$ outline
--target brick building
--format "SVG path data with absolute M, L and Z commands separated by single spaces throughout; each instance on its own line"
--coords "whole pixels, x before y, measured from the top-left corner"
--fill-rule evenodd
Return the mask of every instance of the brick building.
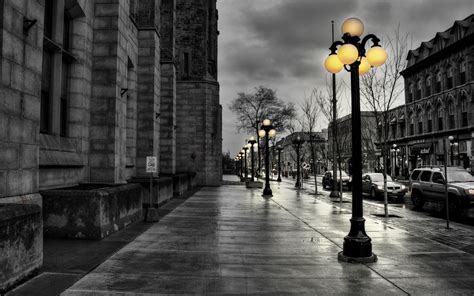
M 155 179 L 169 178 L 184 173 L 195 174 L 196 183 L 202 185 L 219 185 L 221 178 L 221 107 L 219 101 L 219 84 L 217 78 L 217 13 L 215 0 L 35 0 L 22 1 L 6 0 L 0 2 L 1 21 L 0 26 L 1 71 L 0 106 L 0 203 L 43 203 L 40 191 L 75 186 L 82 183 L 96 183 L 112 185 L 125 184 L 146 176 L 145 156 L 157 156 L 159 172 L 154 175 Z
M 431 40 L 424 42 L 417 48 L 410 51 L 407 57 L 408 63 L 407 67 L 402 73 L 405 80 L 405 104 L 390 111 L 390 132 L 391 144 L 396 144 L 400 149 L 400 166 L 404 167 L 405 173 L 420 165 L 440 165 L 444 163 L 444 144 L 449 149 L 448 137 L 453 136 L 458 144 L 453 150 L 453 157 L 449 156 L 447 161 L 449 165 L 456 165 L 474 168 L 474 148 L 473 144 L 474 131 L 474 14 L 464 19 L 454 22 L 453 26 L 442 32 L 438 32 Z

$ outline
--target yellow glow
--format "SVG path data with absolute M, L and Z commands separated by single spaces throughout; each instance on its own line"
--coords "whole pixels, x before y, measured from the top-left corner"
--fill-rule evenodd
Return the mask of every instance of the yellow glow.
M 362 57 L 361 60 L 359 67 L 359 75 L 363 75 L 369 72 L 371 68 L 371 66 L 367 60 L 367 58 L 366 57 Z
M 353 63 L 358 59 L 359 53 L 357 49 L 354 45 L 350 44 L 345 44 L 339 48 L 337 54 L 337 56 L 342 63 L 345 64 L 349 65 Z
M 342 69 L 344 65 L 339 59 L 337 55 L 335 54 L 330 54 L 326 59 L 324 64 L 327 71 L 334 74 L 340 72 Z
M 381 47 L 380 46 L 376 46 L 371 48 L 370 48 L 368 52 L 367 53 L 367 59 L 370 65 L 375 66 L 373 67 L 378 67 L 384 64 L 387 58 L 387 54 L 385 50 Z
M 364 30 L 364 26 L 361 20 L 353 17 L 348 19 L 342 24 L 341 30 L 343 34 L 347 33 L 351 36 L 360 36 L 363 34 Z
M 269 132 L 269 137 L 274 137 L 276 134 L 276 130 L 275 129 L 271 129 Z
M 252 138 L 251 136 L 249 140 L 251 141 L 255 141 L 255 137 L 252 136 Z
M 272 122 L 268 119 L 266 119 L 263 121 L 263 125 L 265 126 L 269 126 L 271 123 Z
M 265 137 L 265 131 L 263 130 L 259 130 L 258 134 L 260 138 L 261 136 L 261 138 Z

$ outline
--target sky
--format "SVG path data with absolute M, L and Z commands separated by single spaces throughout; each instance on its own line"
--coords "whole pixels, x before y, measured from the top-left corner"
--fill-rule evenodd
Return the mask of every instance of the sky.
M 292 0 L 217 0 L 217 7 L 219 14 L 218 66 L 220 87 L 220 99 L 223 109 L 223 152 L 230 151 L 232 157 L 240 150 L 249 135 L 236 130 L 236 118 L 229 109 L 229 105 L 239 92 L 252 93 L 255 87 L 262 85 L 276 90 L 277 97 L 287 102 L 294 102 L 297 108 L 304 98 L 315 88 L 326 89 L 327 74 L 323 65 L 331 44 L 331 20 L 335 20 L 335 37 L 337 41 L 342 35 L 340 29 L 342 22 L 349 17 L 356 17 L 362 20 L 365 26 L 364 34 L 373 33 L 383 40 L 393 34 L 395 28 L 399 25 L 402 34 L 410 34 L 410 49 L 417 48 L 422 41 L 427 41 L 434 37 L 436 32 L 446 30 L 457 20 L 463 19 L 474 13 L 474 0 Z M 327 122 L 321 117 L 319 129 L 327 127 Z M 349 73 L 341 73 L 342 79 L 348 79 Z M 398 105 L 403 103 L 404 98 L 398 98 Z

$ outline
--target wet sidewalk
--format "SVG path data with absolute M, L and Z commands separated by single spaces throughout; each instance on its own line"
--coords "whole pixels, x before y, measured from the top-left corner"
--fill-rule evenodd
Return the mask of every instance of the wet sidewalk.
M 380 261 L 370 264 L 351 264 L 337 261 L 337 253 L 341 250 L 343 239 L 350 229 L 349 211 L 294 190 L 291 185 L 273 183 L 274 197 L 268 200 L 261 197 L 261 189 L 247 189 L 243 186 L 226 186 L 202 189 L 149 229 L 67 290 L 63 295 L 215 294 L 236 294 L 379 295 L 474 294 L 474 256 L 467 253 L 368 217 L 366 227 L 367 233 L 372 237 L 374 253 L 378 255 Z

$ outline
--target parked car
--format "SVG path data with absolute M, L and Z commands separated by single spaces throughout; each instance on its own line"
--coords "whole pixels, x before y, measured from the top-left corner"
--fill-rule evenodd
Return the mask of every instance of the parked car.
M 413 204 L 416 208 L 422 208 L 426 201 L 443 204 L 446 204 L 445 181 L 444 168 L 424 168 L 414 169 L 410 177 L 411 187 L 411 197 Z M 447 179 L 448 201 L 451 214 L 455 216 L 461 216 L 469 209 L 474 207 L 474 177 L 462 168 L 456 167 L 447 167 Z
M 379 198 L 377 197 L 383 196 L 384 192 L 384 178 L 382 173 L 368 173 L 363 175 L 362 180 L 362 189 L 363 193 L 368 193 L 374 199 Z M 398 183 L 393 181 L 391 177 L 387 175 L 387 193 L 389 197 L 394 197 L 399 199 L 403 199 L 405 195 L 408 190 L 405 185 Z
M 326 171 L 322 179 L 322 184 L 324 189 L 331 189 L 331 191 L 334 187 L 334 183 L 333 172 L 331 171 Z M 344 171 L 342 171 L 342 175 L 338 170 L 337 173 L 337 187 L 338 189 L 340 185 L 341 176 L 342 178 L 342 182 L 343 188 L 346 187 L 349 189 L 351 188 L 351 177 L 347 175 Z

